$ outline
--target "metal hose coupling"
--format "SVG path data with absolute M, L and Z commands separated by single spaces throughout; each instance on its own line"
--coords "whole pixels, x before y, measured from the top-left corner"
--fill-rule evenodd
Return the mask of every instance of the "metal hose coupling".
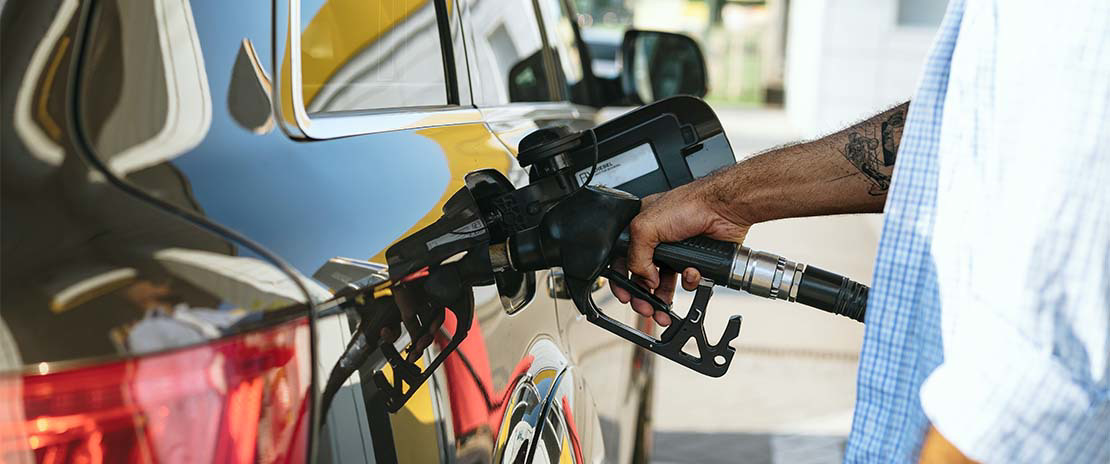
M 744 291 L 754 295 L 774 299 L 781 299 L 793 302 L 797 299 L 799 287 L 806 265 L 788 260 L 780 256 L 771 253 L 760 251 L 754 251 L 747 247 L 739 246 L 732 261 L 732 266 L 728 283 L 728 287 Z

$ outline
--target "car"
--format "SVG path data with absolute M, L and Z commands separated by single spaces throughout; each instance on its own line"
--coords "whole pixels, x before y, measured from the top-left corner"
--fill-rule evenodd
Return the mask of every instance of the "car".
M 281 0 L 266 3 L 199 0 L 11 0 L 1 15 L 2 255 L 0 278 L 0 462 L 647 462 L 650 449 L 651 358 L 648 353 L 588 323 L 566 297 L 558 268 L 475 289 L 473 327 L 463 343 L 397 413 L 390 413 L 370 376 L 391 370 L 380 353 L 369 356 L 324 405 L 320 394 L 365 316 L 343 304 L 373 293 L 388 277 L 384 254 L 389 245 L 435 220 L 468 171 L 493 167 L 521 185 L 528 176 L 513 162 L 519 140 L 536 129 L 554 126 L 593 128 L 602 109 L 646 103 L 674 94 L 705 95 L 704 64 L 695 43 L 685 37 L 641 31 L 621 45 L 626 57 L 644 53 L 644 43 L 674 41 L 666 53 L 695 61 L 665 69 L 667 83 L 657 84 L 642 66 L 605 79 L 594 76 L 569 0 L 399 0 L 395 1 Z M 649 323 L 624 308 L 597 282 L 595 299 L 623 322 L 651 331 Z M 427 363 L 443 348 L 432 343 L 420 362 Z

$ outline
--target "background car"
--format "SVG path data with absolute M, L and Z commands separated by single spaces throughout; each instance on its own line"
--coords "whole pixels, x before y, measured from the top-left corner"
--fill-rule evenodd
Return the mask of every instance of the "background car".
M 493 167 L 524 183 L 526 176 L 513 162 L 519 140 L 535 129 L 555 125 L 593 127 L 601 107 L 641 103 L 676 93 L 705 93 L 703 63 L 700 88 L 682 69 L 667 69 L 667 83 L 652 82 L 650 74 L 595 78 L 569 2 L 452 0 L 361 2 L 338 0 L 281 0 L 269 3 L 166 0 L 7 1 L 2 14 L 2 299 L 0 309 L 0 460 L 6 462 L 297 462 L 309 455 L 318 462 L 645 462 L 650 445 L 651 360 L 644 351 L 586 322 L 563 296 L 557 269 L 476 290 L 474 326 L 465 342 L 397 414 L 388 414 L 368 377 L 384 363 L 377 355 L 346 381 L 323 418 L 318 392 L 359 322 L 359 314 L 337 310 L 336 292 L 350 286 L 363 291 L 382 279 L 385 248 L 434 220 L 468 171 Z M 644 42 L 668 43 L 697 62 L 701 55 L 692 40 L 641 32 L 642 40 L 624 41 L 625 57 L 673 48 L 644 49 Z M 644 325 L 610 296 L 600 281 L 596 298 L 628 323 Z

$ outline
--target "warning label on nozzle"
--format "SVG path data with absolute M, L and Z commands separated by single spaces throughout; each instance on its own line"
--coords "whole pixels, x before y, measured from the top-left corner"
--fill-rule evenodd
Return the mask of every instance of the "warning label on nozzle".
M 600 185 L 614 188 L 658 169 L 656 158 L 650 144 L 644 143 L 618 155 L 598 163 L 591 185 Z M 585 183 L 590 174 L 591 168 L 586 168 L 576 173 L 576 180 L 579 185 Z
M 426 242 L 426 246 L 429 251 L 439 246 L 479 235 L 485 232 L 485 223 L 480 219 L 475 219 L 474 221 L 459 227 L 448 233 Z

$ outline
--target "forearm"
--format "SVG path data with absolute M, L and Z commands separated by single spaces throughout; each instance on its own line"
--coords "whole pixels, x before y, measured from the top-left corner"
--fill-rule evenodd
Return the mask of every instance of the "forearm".
M 702 191 L 708 202 L 739 223 L 753 223 L 782 218 L 847 213 L 869 213 L 882 211 L 902 133 L 908 103 L 904 103 L 853 126 L 820 139 L 788 146 L 757 155 L 706 178 Z

